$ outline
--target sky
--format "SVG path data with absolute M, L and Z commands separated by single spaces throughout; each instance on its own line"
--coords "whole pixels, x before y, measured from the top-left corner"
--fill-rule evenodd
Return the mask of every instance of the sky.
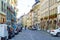
M 30 10 L 31 8 L 32 10 L 32 6 L 35 2 L 35 0 L 18 0 L 17 3 L 18 13 L 17 11 L 18 15 L 17 13 L 17 18 L 21 17 L 21 16 L 25 14 L 23 13 L 27 14 Z

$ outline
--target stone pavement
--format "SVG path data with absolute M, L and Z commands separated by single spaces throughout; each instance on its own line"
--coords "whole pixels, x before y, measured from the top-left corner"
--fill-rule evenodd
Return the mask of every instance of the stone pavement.
M 13 38 L 9 40 L 60 40 L 60 37 L 53 37 L 49 34 L 47 32 L 34 30 L 24 30 L 21 32 Z

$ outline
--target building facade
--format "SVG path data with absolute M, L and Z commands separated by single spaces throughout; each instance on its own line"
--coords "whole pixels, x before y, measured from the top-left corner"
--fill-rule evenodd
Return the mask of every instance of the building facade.
M 0 0 L 0 23 L 6 23 L 6 18 L 7 8 L 7 4 L 6 0 Z
M 32 29 L 33 21 L 32 17 L 33 17 L 32 13 L 32 9 L 27 15 L 28 15 L 27 18 L 27 27 L 30 29 Z
M 22 17 L 22 21 L 23 27 L 27 26 L 27 17 L 25 13 Z
M 40 12 L 41 20 L 40 18 L 41 22 L 40 25 L 41 23 L 41 28 L 42 30 L 46 30 L 47 29 L 46 25 L 47 27 L 47 22 L 45 25 L 45 21 L 46 23 L 48 19 L 49 21 L 49 7 L 48 9 L 49 5 L 49 0 L 40 0 L 40 7 L 41 5 L 40 10 L 41 14 Z M 42 24 L 43 24 L 43 25 L 42 26 Z
M 40 13 L 41 17 L 41 24 L 45 24 L 43 25 L 41 25 L 41 29 L 44 30 L 51 29 L 49 30 L 54 29 L 57 27 L 57 20 L 58 22 L 57 18 L 58 14 L 58 9 L 57 11 L 58 7 L 59 3 L 60 5 L 60 1 L 58 0 L 40 0 L 41 8 L 40 7 L 41 15 Z
M 33 22 L 32 20 L 33 24 L 33 28 L 34 26 L 38 29 L 40 26 L 40 10 L 39 12 L 40 8 L 40 1 L 36 2 L 32 7 L 32 12 L 33 18 L 32 16 Z
M 14 27 L 13 25 L 15 25 L 17 23 L 16 18 L 17 11 L 16 10 L 14 4 L 10 3 L 13 2 L 11 0 L 7 0 L 7 12 L 6 19 L 7 21 L 6 22 L 8 26 L 10 23 L 11 27 L 15 28 Z

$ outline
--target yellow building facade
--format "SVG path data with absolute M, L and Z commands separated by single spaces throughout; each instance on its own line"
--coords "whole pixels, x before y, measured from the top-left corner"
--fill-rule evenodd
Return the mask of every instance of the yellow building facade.
M 33 14 L 32 12 L 33 16 L 32 19 L 34 20 L 32 21 L 34 26 L 36 26 L 36 28 L 40 27 L 40 2 L 39 2 L 32 7 L 32 10 Z
M 17 0 L 9 0 L 10 6 L 11 4 L 14 8 L 17 4 Z
M 33 24 L 32 19 L 32 10 L 28 13 L 27 20 L 27 26 L 30 30 L 31 29 Z
M 41 20 L 40 18 L 41 22 L 40 21 L 41 28 L 42 30 L 47 28 L 47 24 L 45 24 L 49 18 L 49 7 L 48 9 L 49 5 L 49 1 L 47 0 L 40 0 L 40 7 L 41 5 L 40 10 L 41 13 L 40 14 Z M 43 24 L 43 25 L 42 26 L 42 24 Z
M 15 12 L 19 11 L 18 10 L 17 6 L 16 8 L 17 4 L 17 0 L 7 0 L 11 6 L 15 9 Z
M 0 0 L 0 24 L 2 24 L 6 23 L 6 19 L 7 7 L 7 2 L 6 1 L 8 0 L 2 1 L 4 0 Z M 4 4 L 5 4 L 5 5 L 4 6 Z
M 0 13 L 0 24 L 5 23 L 6 23 L 6 15 Z
M 49 30 L 54 29 L 56 28 L 57 20 L 57 12 L 58 14 L 57 10 L 58 12 L 57 8 L 59 4 L 60 6 L 59 2 L 60 4 L 60 1 L 56 0 L 40 0 L 41 8 L 40 7 L 41 15 L 40 13 L 41 17 L 41 24 L 44 24 L 42 25 L 41 25 L 41 29 L 46 30 L 51 29 Z
M 27 24 L 27 16 L 25 15 L 23 15 L 22 18 L 23 27 L 25 27 Z

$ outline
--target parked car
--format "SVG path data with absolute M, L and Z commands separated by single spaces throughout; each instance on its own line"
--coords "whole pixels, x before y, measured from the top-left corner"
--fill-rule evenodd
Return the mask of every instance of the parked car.
M 18 28 L 16 24 L 13 25 L 14 31 L 14 33 L 16 34 L 20 33 L 19 32 Z
M 27 28 L 30 30 L 32 30 L 32 27 L 30 26 Z
M 53 36 L 60 36 L 60 28 L 57 29 L 49 31 L 51 32 L 49 33 Z
M 5 24 L 0 24 L 0 40 L 8 40 L 8 34 L 7 25 Z
M 22 30 L 22 25 L 17 25 L 18 31 L 21 32 Z
M 16 34 L 20 33 L 19 32 L 18 26 L 17 28 L 16 26 L 15 33 Z
M 47 31 L 49 34 L 51 30 L 47 30 Z
M 14 30 L 12 26 L 11 28 L 11 24 L 10 27 L 8 24 L 8 38 L 10 39 L 15 36 Z
M 36 27 L 32 27 L 32 30 L 37 30 L 37 28 Z
M 22 33 L 22 27 L 18 27 L 20 33 L 21 31 Z

